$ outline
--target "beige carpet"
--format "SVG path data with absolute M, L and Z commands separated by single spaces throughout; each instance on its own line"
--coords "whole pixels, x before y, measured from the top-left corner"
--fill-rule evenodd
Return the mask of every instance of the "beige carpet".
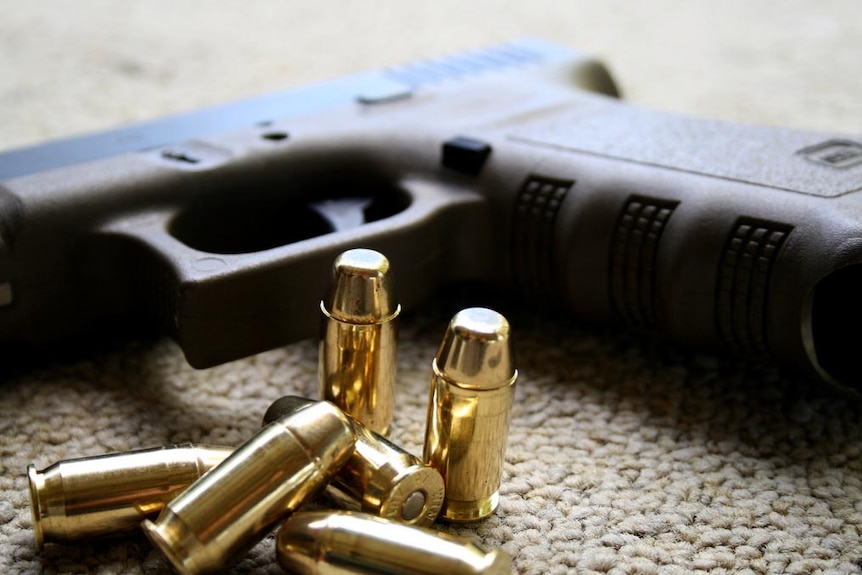
M 519 2 L 332 2 L 311 4 L 264 2 L 0 2 L 0 149 L 100 128 L 345 74 L 478 47 L 523 36 L 535 36 L 585 50 L 606 59 L 629 100 L 650 107 L 733 120 L 862 133 L 862 11 L 857 0 L 808 2 Z M 506 308 L 513 328 L 520 375 L 499 511 L 480 525 L 452 529 L 509 552 L 517 573 L 862 573 L 862 441 L 859 404 L 765 369 L 522 309 Z M 314 393 L 317 352 L 315 342 L 305 342 L 201 372 L 189 368 L 171 341 L 127 343 L 118 349 L 63 362 L 48 362 L 10 376 L 3 368 L 0 390 L 0 573 L 168 573 L 168 567 L 143 537 L 34 549 L 25 474 L 27 463 L 42 467 L 60 459 L 186 441 L 237 445 L 254 432 L 269 402 L 286 393 Z M 450 314 L 470 302 L 452 295 L 405 313 L 400 337 L 398 405 L 393 437 L 413 452 L 420 452 L 431 360 Z M 268 539 L 229 573 L 280 573 Z

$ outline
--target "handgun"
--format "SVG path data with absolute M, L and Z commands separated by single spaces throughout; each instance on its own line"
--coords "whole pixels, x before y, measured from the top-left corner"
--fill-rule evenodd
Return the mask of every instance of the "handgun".
M 862 138 L 694 118 L 624 104 L 608 69 L 593 57 L 540 40 L 525 39 L 493 47 L 358 75 L 108 131 L 0 153 L 0 345 L 7 350 L 38 348 L 70 341 L 109 340 L 155 330 L 172 335 L 193 367 L 212 366 L 317 335 L 320 302 L 334 257 L 348 248 L 363 247 L 386 253 L 396 274 L 399 297 L 405 309 L 422 304 L 441 286 L 474 281 L 516 294 L 519 301 L 552 305 L 588 322 L 615 322 L 661 334 L 686 346 L 771 362 L 811 379 L 854 389 L 859 381 L 854 361 L 862 342 L 862 307 Z

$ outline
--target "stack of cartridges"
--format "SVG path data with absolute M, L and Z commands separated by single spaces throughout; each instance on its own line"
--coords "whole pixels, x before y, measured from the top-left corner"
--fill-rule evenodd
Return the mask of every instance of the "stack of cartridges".
M 497 506 L 515 381 L 508 322 L 501 314 L 486 308 L 467 308 L 453 316 L 433 361 L 423 457 L 419 459 L 388 439 L 395 405 L 396 323 L 400 311 L 387 258 L 371 249 L 353 249 L 335 258 L 331 288 L 320 303 L 323 319 L 320 347 L 320 399 L 285 396 L 269 405 L 260 431 L 236 449 L 203 445 L 182 445 L 62 461 L 38 472 L 32 464 L 28 469 L 36 544 L 64 543 L 143 530 L 179 574 L 205 574 L 227 568 L 280 524 L 276 545 L 278 561 L 289 573 L 510 573 L 510 559 L 499 550 L 485 550 L 473 541 L 430 529 L 434 522 L 475 522 L 493 513 Z M 341 510 L 303 512 L 302 505 L 324 492 Z

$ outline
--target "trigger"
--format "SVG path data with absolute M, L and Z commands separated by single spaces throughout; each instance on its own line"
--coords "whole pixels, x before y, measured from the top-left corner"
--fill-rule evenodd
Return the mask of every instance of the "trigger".
M 332 227 L 334 232 L 352 229 L 360 226 L 366 222 L 365 210 L 372 204 L 373 199 L 369 197 L 344 197 L 346 198 L 329 199 L 318 202 L 309 203 L 309 207 L 323 217 Z

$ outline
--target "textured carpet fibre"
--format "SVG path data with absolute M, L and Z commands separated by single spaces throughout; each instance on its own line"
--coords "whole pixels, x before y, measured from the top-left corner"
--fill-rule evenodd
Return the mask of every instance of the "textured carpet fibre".
M 95 1 L 22 3 L 0 0 L 0 149 L 109 126 L 347 73 L 446 54 L 531 34 L 582 49 L 606 59 L 629 100 L 642 105 L 725 119 L 862 133 L 862 19 L 855 0 L 810 3 L 721 2 L 580 3 L 338 2 L 313 4 L 155 1 L 131 4 Z M 445 529 L 476 538 L 511 555 L 517 573 L 669 573 L 862 573 L 862 440 L 859 402 L 814 387 L 788 374 L 527 309 L 503 305 L 512 326 L 519 378 L 498 512 L 481 524 Z M 0 573 L 169 573 L 168 566 L 143 536 L 34 549 L 25 468 L 31 462 L 41 468 L 61 459 L 189 441 L 236 446 L 254 433 L 267 406 L 282 394 L 315 394 L 317 347 L 311 340 L 207 370 L 192 370 L 172 341 L 121 342 L 115 348 L 2 373 L 0 388 Z M 398 396 L 393 438 L 413 453 L 421 453 L 431 360 L 452 313 L 479 300 L 453 295 L 435 299 L 420 310 L 404 310 L 398 355 Z M 254 549 L 228 573 L 279 573 L 271 537 Z

